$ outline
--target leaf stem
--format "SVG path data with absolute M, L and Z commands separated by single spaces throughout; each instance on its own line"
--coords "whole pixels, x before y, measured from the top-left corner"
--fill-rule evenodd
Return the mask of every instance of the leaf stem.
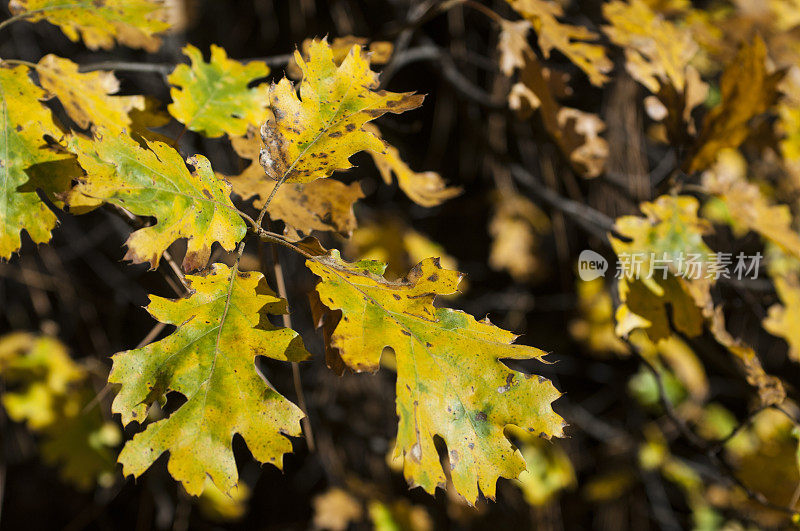
M 286 181 L 290 171 L 288 171 L 277 181 L 275 186 L 265 202 L 265 203 L 260 212 L 257 221 L 258 227 L 261 227 L 264 218 L 267 212 L 268 207 L 275 196 L 278 190 Z
M 1 22 L 0 23 L 0 30 L 13 23 L 17 21 L 29 18 L 36 14 L 47 10 L 46 8 L 42 8 L 37 10 L 25 12 L 15 15 Z
M 66 10 L 86 8 L 86 5 L 79 5 L 77 6 L 73 3 L 65 4 L 50 6 L 22 12 L 12 16 L 4 21 L 0 22 L 0 30 L 11 24 L 20 20 L 31 18 L 38 14 L 50 11 Z
M 29 68 L 36 69 L 40 66 L 36 64 L 31 62 L 17 59 L 0 59 L 0 62 L 7 64 L 12 64 L 28 66 Z

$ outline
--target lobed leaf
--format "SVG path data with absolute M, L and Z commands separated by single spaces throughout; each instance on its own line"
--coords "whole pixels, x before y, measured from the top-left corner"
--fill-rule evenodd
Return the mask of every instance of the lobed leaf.
M 518 82 L 513 86 L 509 96 L 509 106 L 526 118 L 533 110 L 539 110 L 544 127 L 553 139 L 559 149 L 569 160 L 574 169 L 584 177 L 593 178 L 602 174 L 609 151 L 608 143 L 599 135 L 605 128 L 605 124 L 599 116 L 573 108 L 560 106 L 551 89 L 548 70 L 544 68 L 534 53 L 525 53 L 524 63 Z
M 77 41 L 81 38 L 89 49 L 111 49 L 116 42 L 128 46 L 154 52 L 160 47 L 161 41 L 156 35 L 165 31 L 169 28 L 164 0 L 10 0 L 9 7 L 12 14 L 28 14 L 27 19 L 34 21 L 45 20 L 60 27 L 70 40 Z
M 58 139 L 63 134 L 54 122 L 50 111 L 39 102 L 47 95 L 30 80 L 27 66 L 19 66 L 12 68 L 0 67 L 0 114 L 2 121 L 0 127 L 0 259 L 7 259 L 21 247 L 20 231 L 25 230 L 36 244 L 49 241 L 57 220 L 56 216 L 37 195 L 36 188 L 43 188 L 49 191 L 62 190 L 68 186 L 73 173 L 72 165 L 67 165 L 72 156 L 61 154 L 47 148 L 46 135 Z
M 274 220 L 282 220 L 293 237 L 317 231 L 333 231 L 349 237 L 356 227 L 357 222 L 353 209 L 355 202 L 364 197 L 360 184 L 352 183 L 348 185 L 333 179 L 322 179 L 306 183 L 291 183 L 282 185 L 281 194 L 275 194 L 268 208 L 269 217 Z M 241 174 L 230 178 L 234 191 L 245 199 L 255 198 L 253 205 L 259 209 L 263 207 L 277 183 L 265 178 L 264 170 L 257 161 L 263 144 L 255 131 L 249 129 L 246 136 L 232 138 L 232 146 L 239 156 L 252 161 Z
M 156 268 L 163 252 L 179 238 L 188 238 L 187 252 L 183 262 L 184 270 L 190 271 L 205 267 L 208 261 L 212 244 L 218 241 L 229 252 L 243 238 L 247 228 L 230 200 L 231 185 L 213 175 L 209 161 L 200 154 L 187 160 L 196 170 L 190 173 L 179 153 L 164 143 L 156 141 L 146 141 L 147 149 L 143 148 L 127 135 L 100 130 L 94 141 L 76 136 L 69 141 L 69 149 L 77 154 L 79 162 L 87 173 L 69 193 L 68 202 L 71 208 L 94 207 L 106 202 L 122 207 L 137 215 L 155 217 L 158 221 L 155 225 L 135 231 L 127 241 L 128 251 L 124 259 L 139 263 L 149 263 L 151 268 Z
M 171 91 L 173 102 L 168 107 L 169 112 L 190 130 L 199 132 L 208 137 L 219 137 L 226 133 L 230 135 L 244 135 L 249 125 L 258 126 L 266 119 L 268 102 L 267 85 L 263 83 L 251 88 L 250 84 L 257 79 L 266 77 L 269 73 L 269 68 L 264 62 L 254 61 L 244 64 L 228 58 L 224 48 L 212 44 L 210 62 L 204 62 L 202 54 L 195 46 L 187 45 L 182 52 L 190 58 L 191 65 L 178 65 L 168 78 L 169 83 L 174 86 Z
M 558 18 L 564 15 L 563 7 L 557 2 L 550 0 L 507 0 L 511 7 L 530 22 L 537 34 L 539 45 L 545 58 L 549 58 L 553 49 L 557 50 L 562 53 L 579 68 L 585 72 L 592 84 L 599 86 L 605 83 L 609 78 L 605 75 L 613 69 L 613 64 L 607 56 L 603 46 L 583 41 L 595 41 L 599 36 L 586 28 L 558 22 Z
M 260 162 L 270 180 L 303 183 L 330 176 L 334 171 L 351 168 L 349 157 L 363 150 L 384 153 L 384 145 L 379 138 L 363 129 L 364 124 L 388 112 L 401 113 L 421 105 L 424 96 L 408 93 L 395 93 L 374 90 L 378 87 L 377 73 L 372 72 L 360 46 L 354 46 L 338 68 L 331 48 L 326 40 L 312 42 L 309 46 L 307 61 L 297 50 L 294 58 L 303 74 L 299 98 L 290 81 L 285 78 L 270 88 L 269 98 L 272 115 L 262 126 L 261 133 L 265 148 L 261 152 Z
M 286 301 L 275 296 L 260 273 L 239 271 L 216 263 L 208 276 L 187 275 L 194 293 L 189 298 L 172 300 L 151 296 L 148 311 L 160 322 L 177 326 L 177 330 L 166 338 L 141 348 L 114 355 L 109 382 L 122 385 L 111 410 L 121 414 L 125 426 L 133 421 L 144 422 L 149 405 L 170 391 L 181 393 L 187 401 L 168 417 L 150 424 L 125 445 L 119 457 L 125 475 L 140 476 L 163 452 L 169 452 L 168 470 L 193 496 L 202 494 L 207 476 L 222 492 L 229 493 L 237 485 L 238 475 L 231 445 L 234 434 L 241 434 L 256 460 L 282 467 L 282 455 L 293 448 L 287 436 L 300 436 L 301 410 L 274 390 L 258 371 L 255 364 L 257 357 L 263 356 L 282 361 L 300 361 L 308 356 L 296 331 L 271 325 L 266 316 L 287 313 Z
M 113 133 L 120 133 L 131 125 L 129 114 L 134 109 L 145 110 L 145 96 L 110 96 L 119 90 L 119 82 L 112 72 L 101 72 L 79 73 L 78 65 L 67 59 L 61 58 L 49 53 L 39 61 L 36 68 L 41 86 L 59 99 L 69 116 L 82 128 L 86 129 L 92 124 L 102 127 Z
M 434 436 L 440 436 L 447 445 L 451 479 L 456 490 L 472 504 L 478 499 L 479 490 L 489 498 L 494 498 L 497 478 L 517 477 L 525 468 L 525 461 L 503 433 L 510 424 L 545 437 L 562 436 L 563 421 L 552 409 L 551 404 L 560 395 L 548 379 L 507 369 L 500 359 L 539 359 L 546 353 L 532 347 L 511 344 L 517 336 L 486 321 L 479 322 L 461 311 L 433 307 L 434 296 L 455 293 L 461 274 L 441 268 L 437 259 L 427 259 L 417 265 L 405 279 L 390 283 L 381 277 L 384 267 L 382 263 L 369 261 L 345 263 L 334 250 L 331 255 L 307 261 L 308 267 L 323 280 L 316 287 L 323 305 L 334 311 L 341 311 L 341 318 L 331 337 L 332 346 L 338 349 L 344 364 L 357 371 L 376 370 L 384 348 L 389 347 L 395 352 L 397 371 L 397 410 L 399 421 L 395 457 L 403 456 L 405 477 L 412 486 L 420 486 L 432 494 L 437 486 L 443 487 L 446 479 L 434 442 Z

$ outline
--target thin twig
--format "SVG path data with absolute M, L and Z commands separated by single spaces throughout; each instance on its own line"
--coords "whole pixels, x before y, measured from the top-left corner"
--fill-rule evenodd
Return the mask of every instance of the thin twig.
M 542 200 L 566 214 L 576 221 L 578 225 L 591 234 L 597 236 L 603 240 L 607 240 L 608 233 L 615 234 L 614 225 L 614 220 L 606 215 L 582 203 L 565 198 L 538 182 L 535 177 L 522 167 L 513 163 L 510 167 L 513 177 L 528 190 Z
M 714 443 L 708 450 L 709 451 L 716 454 L 722 451 L 727 444 L 729 442 L 743 429 L 749 426 L 755 416 L 766 409 L 767 409 L 773 406 L 762 406 L 750 412 L 747 417 L 736 426 L 728 435 Z
M 169 251 L 165 250 L 162 254 L 162 257 L 169 266 L 185 290 L 185 293 L 177 293 L 181 296 L 185 296 L 192 291 L 181 268 L 174 259 Z M 134 228 L 141 229 L 146 225 L 136 216 L 127 210 L 112 204 L 110 204 L 113 209 L 131 224 Z
M 49 11 L 61 9 L 67 9 L 71 6 L 50 6 L 42 8 L 23 12 L 13 16 L 1 22 L 0 23 L 0 30 L 11 24 L 20 20 L 31 18 L 37 14 Z
M 300 371 L 298 362 L 292 362 L 292 366 L 293 384 L 298 401 L 298 405 L 305 415 L 301 421 L 309 451 L 315 452 L 315 445 L 313 433 L 310 421 L 301 379 Z M 273 242 L 270 246 L 272 254 L 272 260 L 278 296 L 283 299 L 288 301 L 287 291 L 282 267 L 280 261 L 277 245 Z M 284 328 L 292 329 L 291 316 L 288 311 L 282 315 Z
M 641 354 L 635 346 L 629 343 L 634 351 L 638 353 L 640 359 L 651 372 L 656 380 L 659 393 L 659 401 L 664 409 L 666 415 L 691 445 L 703 452 L 716 468 L 724 473 L 725 477 L 742 490 L 748 498 L 765 507 L 793 516 L 799 514 L 793 508 L 771 503 L 762 493 L 754 491 L 739 479 L 731 465 L 715 451 L 715 446 L 710 446 L 710 442 L 698 436 L 687 426 L 685 422 L 676 412 L 668 396 L 660 374 L 654 366 L 645 358 Z

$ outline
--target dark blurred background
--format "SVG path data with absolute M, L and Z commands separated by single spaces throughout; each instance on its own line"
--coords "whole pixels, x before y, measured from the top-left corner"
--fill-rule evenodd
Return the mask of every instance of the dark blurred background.
M 302 439 L 294 441 L 295 452 L 286 456 L 284 471 L 254 462 L 240 438 L 234 441 L 242 480 L 253 489 L 242 518 L 227 521 L 209 519 L 168 475 L 163 457 L 139 479 L 118 477 L 114 484 L 83 492 L 61 482 L 56 470 L 41 463 L 32 434 L 1 416 L 3 498 L 0 526 L 5 529 L 304 529 L 313 527 L 313 499 L 333 487 L 375 494 L 389 501 L 403 498 L 425 509 L 434 528 L 638 529 L 686 527 L 690 521 L 690 509 L 675 485 L 637 471 L 637 449 L 650 413 L 627 394 L 628 379 L 641 368 L 636 359 L 592 356 L 569 336 L 568 323 L 576 317 L 575 256 L 588 247 L 610 256 L 597 231 L 588 230 L 537 199 L 536 187 L 545 187 L 587 202 L 610 216 L 635 212 L 637 179 L 667 156 L 662 148 L 645 144 L 637 85 L 621 73 L 604 92 L 591 86 L 581 72 L 554 51 L 547 65 L 571 76 L 572 91 L 561 102 L 605 117 L 622 181 L 601 178 L 588 184 L 573 174 L 535 117 L 520 121 L 504 105 L 510 82 L 497 71 L 497 29 L 481 12 L 457 6 L 438 13 L 435 2 L 407 0 L 185 0 L 186 29 L 167 36 L 156 54 L 119 47 L 111 51 L 91 52 L 47 23 L 15 23 L 0 34 L 0 57 L 36 61 L 51 52 L 85 65 L 109 61 L 176 64 L 185 61 L 180 49 L 189 42 L 207 53 L 210 44 L 221 45 L 233 59 L 273 58 L 272 80 L 284 75 L 281 59 L 307 38 L 356 36 L 393 42 L 399 60 L 390 63 L 382 85 L 393 92 L 414 91 L 427 95 L 423 108 L 398 116 L 389 114 L 376 123 L 413 169 L 435 171 L 465 193 L 434 208 L 417 207 L 395 185 L 386 186 L 367 155 L 355 157 L 356 168 L 336 178 L 361 181 L 367 197 L 355 207 L 360 224 L 396 219 L 441 245 L 468 276 L 466 293 L 446 303 L 524 335 L 519 341 L 550 351 L 551 366 L 533 362 L 516 365 L 550 378 L 565 395 L 554 407 L 570 424 L 568 438 L 555 443 L 568 454 L 580 486 L 594 478 L 629 470 L 638 479 L 595 501 L 582 487 L 567 488 L 540 506 L 529 505 L 515 484 L 501 479 L 496 502 L 482 502 L 472 510 L 441 490 L 432 498 L 419 489 L 409 491 L 401 473 L 393 472 L 385 462 L 396 432 L 393 372 L 336 376 L 325 367 L 321 336 L 313 327 L 306 295 L 315 281 L 293 254 L 279 250 L 286 275 L 293 323 L 315 358 L 300 367 L 317 448 L 311 453 Z M 54 330 L 78 359 L 95 360 L 97 393 L 102 391 L 110 354 L 135 347 L 155 324 L 144 309 L 148 294 L 174 297 L 167 272 L 121 262 L 130 226 L 113 211 L 102 208 L 79 218 L 59 211 L 60 224 L 49 245 L 36 247 L 27 240 L 19 256 L 0 266 L 0 334 L 12 330 Z M 521 193 L 537 201 L 550 216 L 553 229 L 541 234 L 536 253 L 542 268 L 531 281 L 519 282 L 487 265 L 491 243 L 489 228 L 498 176 L 508 162 L 522 164 L 537 181 L 517 184 Z M 211 141 L 191 132 L 181 137 L 181 154 L 205 153 L 216 171 L 232 176 L 244 167 L 225 138 Z M 148 94 L 167 106 L 169 87 L 161 73 L 120 70 L 121 94 Z M 566 20 L 597 30 L 601 22 L 599 1 L 573 1 Z M 711 382 L 721 402 L 749 392 L 741 379 L 734 374 Z M 294 400 L 290 369 L 268 363 L 263 367 L 279 391 Z M 631 176 L 628 149 L 639 149 L 639 177 Z M 507 19 L 517 19 L 505 2 L 485 2 Z M 175 138 L 182 127 L 174 121 L 163 130 Z M 326 235 L 324 244 L 342 247 L 343 241 Z M 370 527 L 365 519 L 354 528 Z M 742 402 L 730 401 L 735 412 Z

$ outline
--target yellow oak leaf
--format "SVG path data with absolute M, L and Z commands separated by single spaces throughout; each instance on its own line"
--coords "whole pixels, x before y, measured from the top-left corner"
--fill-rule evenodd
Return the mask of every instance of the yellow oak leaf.
M 191 65 L 179 64 L 167 79 L 173 86 L 171 93 L 173 101 L 168 107 L 169 112 L 190 130 L 199 132 L 208 137 L 218 137 L 226 133 L 230 135 L 244 135 L 249 125 L 258 126 L 267 118 L 268 92 L 266 82 L 250 88 L 255 80 L 266 77 L 270 71 L 266 63 L 255 61 L 244 64 L 228 58 L 224 48 L 212 44 L 210 62 L 204 62 L 202 53 L 195 46 L 187 45 L 182 52 L 190 58 Z
M 134 109 L 145 110 L 145 96 L 111 96 L 119 90 L 119 82 L 112 72 L 101 72 L 79 73 L 78 65 L 67 59 L 61 58 L 49 53 L 39 61 L 36 68 L 41 86 L 59 99 L 70 117 L 80 127 L 86 129 L 92 124 L 104 127 L 111 132 L 119 133 L 128 128 L 131 122 L 128 114 Z
M 496 270 L 505 270 L 518 282 L 531 281 L 541 269 L 542 265 L 536 255 L 540 236 L 551 228 L 549 219 L 533 202 L 518 194 L 500 194 L 495 201 L 495 210 L 489 225 L 489 233 L 492 239 L 489 261 L 490 267 Z
M 269 96 L 272 115 L 262 126 L 261 133 L 265 147 L 262 151 L 260 161 L 270 180 L 303 183 L 330 176 L 334 171 L 350 168 L 349 156 L 364 150 L 380 153 L 385 151 L 384 144 L 379 138 L 363 129 L 364 124 L 388 112 L 401 113 L 421 105 L 424 96 L 408 93 L 395 93 L 375 90 L 379 85 L 377 74 L 372 72 L 360 46 L 353 46 L 341 65 L 337 67 L 330 45 L 324 40 L 317 40 L 309 45 L 308 60 L 304 59 L 299 51 L 295 51 L 295 59 L 303 73 L 299 97 L 287 77 L 271 87 Z
M 767 51 L 765 43 L 760 36 L 756 36 L 752 42 L 744 45 L 723 73 L 720 82 L 721 102 L 709 111 L 705 118 L 699 135 L 695 143 L 697 147 L 688 159 L 687 169 L 691 172 L 704 170 L 712 165 L 720 151 L 725 148 L 737 148 L 747 137 L 752 129 L 747 124 L 752 118 L 766 111 L 772 106 L 778 95 L 777 87 L 783 75 L 781 71 L 769 73 L 767 69 Z
M 462 312 L 433 306 L 435 295 L 448 295 L 456 291 L 462 274 L 441 268 L 436 259 L 426 259 L 416 266 L 406 278 L 392 283 L 381 276 L 385 265 L 371 261 L 345 263 L 334 250 L 331 255 L 306 261 L 308 267 L 323 280 L 316 286 L 320 299 L 331 311 L 342 311 L 341 320 L 332 334 L 331 342 L 347 366 L 356 371 L 376 371 L 385 346 L 395 352 L 397 371 L 396 401 L 399 420 L 395 457 L 404 457 L 404 476 L 412 486 L 420 486 L 430 493 L 446 484 L 446 479 L 434 441 L 435 436 L 440 436 L 446 445 L 451 477 L 455 490 L 474 504 L 480 492 L 494 499 L 497 479 L 517 477 L 525 468 L 524 458 L 511 444 L 504 432 L 509 424 L 545 437 L 562 436 L 564 422 L 552 409 L 551 403 L 561 395 L 545 378 L 510 370 L 500 359 L 541 359 L 546 353 L 533 347 L 511 344 L 518 336 Z
M 690 337 L 699 336 L 706 324 L 716 340 L 741 362 L 748 382 L 758 389 L 763 404 L 778 404 L 785 398 L 785 391 L 779 379 L 766 373 L 753 349 L 727 332 L 721 309 L 714 306 L 709 290 L 715 280 L 709 273 L 709 266 L 718 261 L 701 237 L 710 230 L 709 223 L 697 216 L 699 203 L 695 198 L 687 196 L 662 196 L 651 203 L 642 203 L 641 208 L 648 218 L 626 216 L 618 219 L 615 226 L 616 232 L 632 241 L 627 242 L 611 237 L 611 243 L 620 260 L 623 274 L 618 281 L 619 296 L 621 303 L 616 312 L 617 334 L 623 337 L 638 329 L 643 330 L 651 341 L 660 346 L 672 336 L 671 323 L 676 330 Z M 656 269 L 653 260 L 659 260 L 659 268 L 666 264 L 666 279 L 662 274 L 664 269 Z
M 338 66 L 343 62 L 349 53 L 353 46 L 359 46 L 367 52 L 365 56 L 371 65 L 379 65 L 386 64 L 390 59 L 394 50 L 394 46 L 392 42 L 386 41 L 370 41 L 369 39 L 350 35 L 351 36 L 339 37 L 334 38 L 330 45 L 332 50 L 334 63 Z M 287 75 L 294 79 L 301 79 L 302 73 L 293 56 L 286 68 Z M 315 39 L 304 39 L 300 47 L 303 57 L 307 59 L 309 56 L 309 51 Z
M 525 63 L 520 75 L 520 81 L 514 86 L 509 97 L 510 107 L 524 115 L 529 111 L 538 110 L 545 129 L 551 136 L 561 152 L 568 158 L 573 168 L 584 177 L 591 178 L 599 176 L 603 171 L 609 151 L 607 142 L 599 135 L 605 128 L 604 122 L 596 115 L 568 107 L 562 107 L 556 100 L 549 85 L 546 71 L 534 54 L 525 54 Z
M 511 21 L 500 19 L 501 31 L 498 40 L 497 48 L 500 54 L 499 63 L 500 71 L 507 76 L 511 76 L 517 69 L 521 69 L 525 63 L 525 55 L 533 53 L 527 40 L 528 33 L 534 28 L 528 20 Z
M 154 52 L 160 47 L 161 41 L 156 35 L 165 31 L 169 28 L 163 0 L 11 0 L 9 7 L 12 14 L 25 14 L 30 21 L 45 20 L 57 26 L 73 41 L 78 41 L 81 36 L 88 49 L 111 49 L 116 42 L 130 47 L 143 48 L 150 52 Z
M 577 66 L 586 73 L 591 83 L 600 86 L 608 80 L 607 74 L 613 67 L 613 63 L 606 55 L 605 49 L 602 45 L 585 42 L 597 40 L 599 36 L 586 28 L 562 23 L 557 20 L 564 15 L 563 8 L 558 2 L 549 0 L 507 0 L 513 9 L 531 23 L 538 37 L 538 43 L 546 60 L 554 49 L 562 53 Z
M 348 185 L 333 179 L 321 179 L 306 183 L 291 183 L 283 185 L 280 193 L 275 194 L 267 210 L 271 219 L 283 221 L 291 238 L 309 234 L 313 231 L 333 231 L 349 237 L 358 224 L 353 209 L 355 202 L 364 197 L 360 184 L 356 182 Z M 229 178 L 235 192 L 245 199 L 255 198 L 253 205 L 261 210 L 277 183 L 266 178 L 264 170 L 258 162 L 260 150 L 263 145 L 259 136 L 253 129 L 249 129 L 245 136 L 232 138 L 233 148 L 239 156 L 252 161 L 241 174 Z
M 681 28 L 666 20 L 643 0 L 613 0 L 603 5 L 604 16 L 612 24 L 604 27 L 604 31 L 614 43 L 625 50 L 626 68 L 630 75 L 654 93 L 658 93 L 664 83 L 669 84 L 682 94 L 686 84 L 686 68 L 699 49 L 689 29 Z
M 0 67 L 0 115 L 2 122 L 0 129 L 0 259 L 7 259 L 21 247 L 21 231 L 26 231 L 35 244 L 49 241 L 57 220 L 56 216 L 37 195 L 36 188 L 42 188 L 49 192 L 62 191 L 68 187 L 72 176 L 71 156 L 58 153 L 47 148 L 46 135 L 58 139 L 63 135 L 56 125 L 49 110 L 39 102 L 46 97 L 46 93 L 30 81 L 28 68 L 24 65 L 12 68 Z
M 702 332 L 704 313 L 711 306 L 710 289 L 713 279 L 707 278 L 709 264 L 715 261 L 711 249 L 703 242 L 703 235 L 710 231 L 710 223 L 698 217 L 699 202 L 694 198 L 689 196 L 661 196 L 653 202 L 642 203 L 640 207 L 646 217 L 626 216 L 616 219 L 615 232 L 631 240 L 628 242 L 611 236 L 610 242 L 620 262 L 621 274 L 618 280 L 619 295 L 621 303 L 616 312 L 617 334 L 625 337 L 634 329 L 644 329 L 653 342 L 665 339 L 671 334 L 669 323 L 672 322 L 679 331 L 689 336 L 697 336 Z M 671 320 L 668 312 L 671 307 Z
M 238 475 L 231 445 L 233 436 L 240 433 L 256 460 L 281 467 L 284 454 L 293 448 L 287 436 L 300 436 L 301 410 L 273 389 L 256 368 L 256 358 L 262 356 L 281 361 L 301 361 L 308 356 L 297 333 L 287 328 L 277 328 L 269 323 L 268 314 L 279 315 L 287 312 L 286 300 L 276 297 L 260 273 L 238 271 L 222 264 L 215 264 L 207 276 L 186 275 L 193 291 L 188 298 L 172 300 L 151 296 L 147 309 L 158 321 L 178 327 L 175 332 L 161 340 L 141 348 L 114 355 L 109 382 L 122 385 L 112 404 L 112 411 L 121 414 L 124 426 L 134 421 L 144 422 L 150 404 L 171 390 L 182 394 L 187 400 L 168 417 L 152 423 L 126 443 L 119 457 L 125 475 L 140 476 L 163 452 L 169 452 L 168 470 L 190 495 L 201 495 L 208 477 L 222 493 L 230 494 L 237 484 Z
M 78 155 L 78 160 L 86 173 L 69 193 L 67 201 L 71 208 L 92 208 L 106 201 L 138 215 L 156 217 L 157 223 L 134 232 L 127 241 L 128 251 L 124 259 L 139 263 L 149 263 L 152 269 L 157 266 L 164 251 L 179 238 L 188 238 L 188 244 L 183 266 L 187 272 L 205 267 L 208 261 L 212 244 L 217 241 L 225 250 L 232 250 L 245 235 L 246 227 L 230 199 L 231 185 L 214 175 L 208 160 L 200 154 L 186 161 L 196 169 L 191 173 L 179 153 L 164 143 L 156 141 L 147 141 L 147 149 L 143 148 L 127 135 L 100 130 L 94 140 L 74 135 L 69 143 L 69 149 Z
M 412 201 L 422 206 L 427 207 L 438 206 L 445 201 L 461 194 L 463 190 L 458 187 L 448 187 L 442 177 L 437 173 L 432 171 L 420 172 L 415 172 L 401 159 L 399 151 L 394 147 L 385 142 L 385 152 L 369 152 L 384 181 L 389 186 L 393 181 L 393 175 L 397 180 L 398 185 Z M 363 129 L 378 138 L 382 138 L 378 128 L 373 124 L 366 124 Z
M 788 205 L 772 205 L 757 186 L 746 180 L 747 163 L 739 152 L 732 149 L 723 149 L 718 153 L 716 163 L 702 176 L 702 185 L 705 191 L 716 198 L 716 202 L 707 205 L 706 211 L 711 218 L 731 224 L 736 235 L 742 236 L 750 229 L 795 257 L 800 259 L 800 236 L 792 226 L 792 215 Z

